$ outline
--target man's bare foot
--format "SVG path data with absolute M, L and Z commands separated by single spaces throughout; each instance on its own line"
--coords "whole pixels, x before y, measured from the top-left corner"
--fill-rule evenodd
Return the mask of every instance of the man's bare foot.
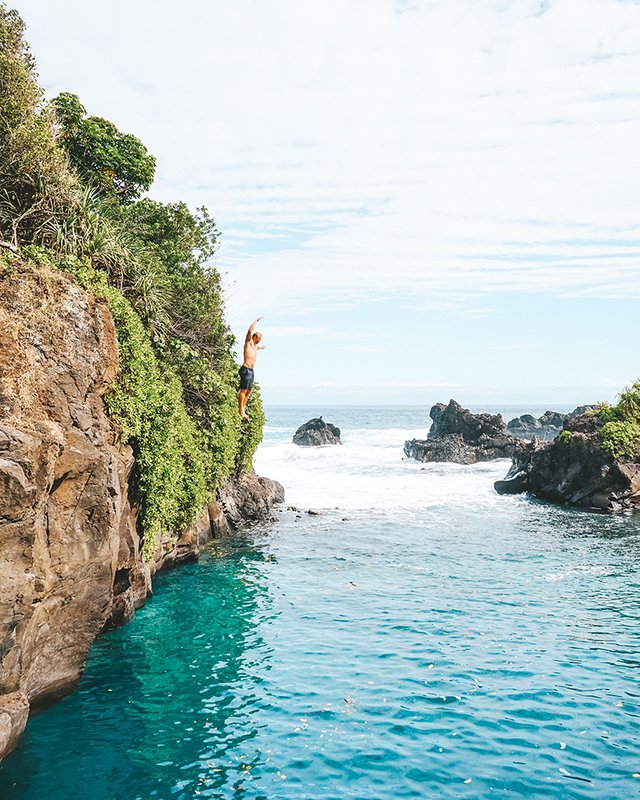
M 243 414 L 241 414 L 241 418 L 246 421 L 250 421 L 250 420 L 249 416 L 245 413 Z

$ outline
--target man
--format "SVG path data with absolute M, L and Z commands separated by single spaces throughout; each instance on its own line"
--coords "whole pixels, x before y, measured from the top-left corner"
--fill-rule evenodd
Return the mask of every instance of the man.
M 259 344 L 262 339 L 262 334 L 254 329 L 262 317 L 258 317 L 250 326 L 247 332 L 244 345 L 244 355 L 243 366 L 239 369 L 240 379 L 240 389 L 238 399 L 238 408 L 240 416 L 245 420 L 250 420 L 245 411 L 254 382 L 254 368 L 258 350 L 267 349 Z

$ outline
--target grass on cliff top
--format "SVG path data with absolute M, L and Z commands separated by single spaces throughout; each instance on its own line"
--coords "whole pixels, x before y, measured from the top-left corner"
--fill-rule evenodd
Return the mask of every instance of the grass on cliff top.
M 619 394 L 619 402 L 613 406 L 607 403 L 603 403 L 597 412 L 602 425 L 600 433 L 602 447 L 604 451 L 616 459 L 627 457 L 632 458 L 637 455 L 640 444 L 640 380 L 636 380 L 632 385 Z

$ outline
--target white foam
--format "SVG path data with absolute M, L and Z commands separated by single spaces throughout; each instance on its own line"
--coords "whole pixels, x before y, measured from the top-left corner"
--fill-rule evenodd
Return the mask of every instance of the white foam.
M 495 480 L 504 477 L 509 465 L 507 460 L 467 466 L 451 464 L 425 464 L 404 458 L 403 445 L 407 439 L 425 437 L 425 430 L 356 428 L 342 431 L 343 446 L 300 447 L 289 442 L 275 441 L 267 437 L 256 454 L 256 468 L 259 473 L 277 479 L 285 486 L 287 502 L 293 505 L 313 508 L 368 509 L 416 509 L 445 504 L 494 503 L 498 500 L 492 486 Z

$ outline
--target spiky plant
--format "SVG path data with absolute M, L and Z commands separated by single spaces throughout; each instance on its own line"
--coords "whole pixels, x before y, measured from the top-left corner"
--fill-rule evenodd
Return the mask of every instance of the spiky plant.
M 630 387 L 626 387 L 619 395 L 618 411 L 621 417 L 625 419 L 636 420 L 640 420 L 640 380 L 636 380 Z
M 135 273 L 125 289 L 125 293 L 140 316 L 153 340 L 160 341 L 165 340 L 171 329 L 171 319 L 169 311 L 172 296 L 171 287 L 164 274 L 139 261 L 134 261 L 131 266 L 135 267 Z

